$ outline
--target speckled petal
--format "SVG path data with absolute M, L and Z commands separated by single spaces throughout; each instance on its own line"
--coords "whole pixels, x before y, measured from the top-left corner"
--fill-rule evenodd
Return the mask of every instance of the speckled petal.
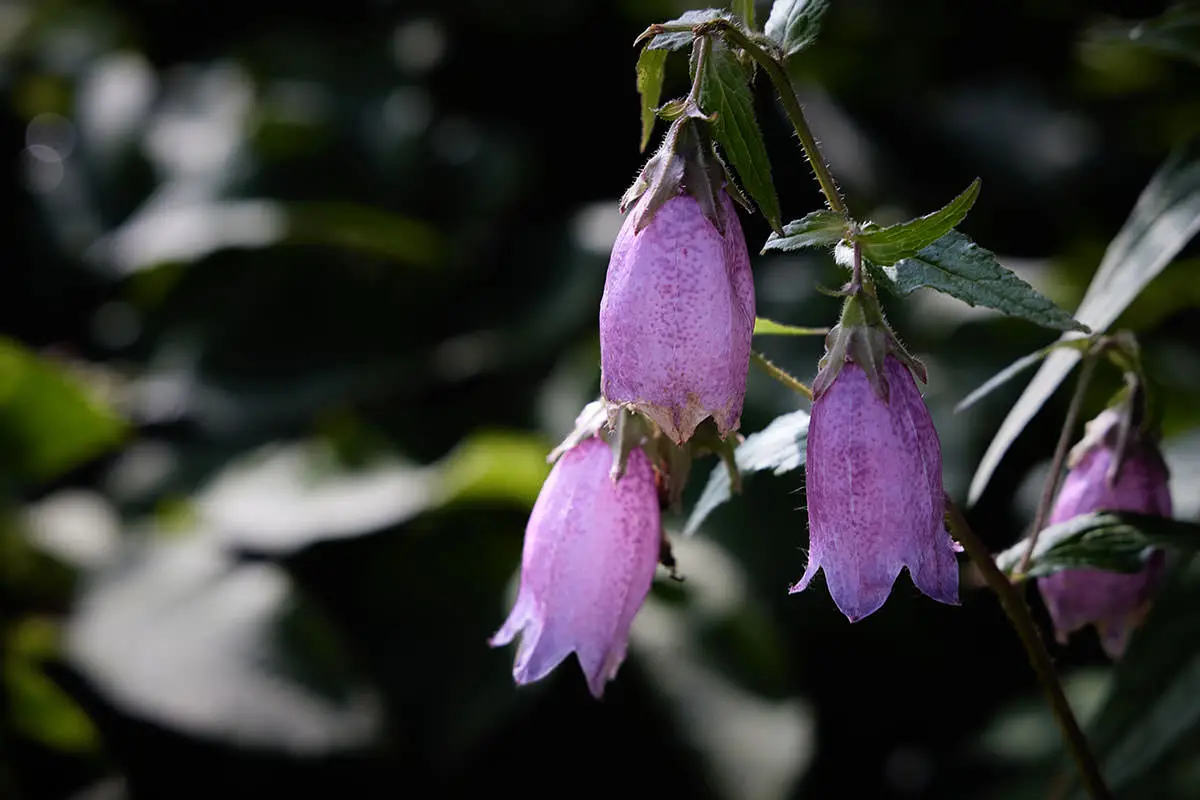
M 609 446 L 598 438 L 587 439 L 564 454 L 556 463 L 542 489 L 528 522 L 523 550 L 521 584 L 516 603 L 505 623 L 490 642 L 495 646 L 509 643 L 519 632 L 521 640 L 513 671 L 516 682 L 523 684 L 542 679 L 571 653 L 575 651 L 593 695 L 599 698 L 624 659 L 631 623 L 650 589 L 658 559 L 661 520 L 653 469 L 646 454 L 636 448 L 630 455 L 625 477 L 614 483 L 608 475 L 613 458 Z
M 690 438 L 701 421 L 711 415 L 723 436 L 738 428 L 744 398 L 755 314 L 755 298 L 747 248 L 733 202 L 723 191 L 721 197 L 728 225 L 723 238 L 692 197 L 684 193 L 668 201 L 639 234 L 633 225 L 638 207 L 629 213 L 612 250 L 599 316 L 603 395 L 611 403 L 628 405 L 646 414 L 672 439 L 680 444 Z
M 797 592 L 808 586 L 818 568 L 823 570 L 835 604 L 853 622 L 880 609 L 902 567 L 907 567 L 917 588 L 934 599 L 955 605 L 958 601 L 958 570 L 951 539 L 944 529 L 940 446 L 933 424 L 910 372 L 890 355 L 885 362 L 890 398 L 886 403 L 873 392 L 861 367 L 847 362 L 827 391 L 813 405 L 807 443 L 806 486 L 810 528 L 810 560 L 803 577 L 790 591 Z

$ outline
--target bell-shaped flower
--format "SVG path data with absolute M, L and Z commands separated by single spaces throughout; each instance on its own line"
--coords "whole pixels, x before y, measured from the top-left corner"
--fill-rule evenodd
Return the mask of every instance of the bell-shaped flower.
M 653 582 L 661 541 L 661 516 L 654 469 L 645 453 L 637 447 L 629 455 L 623 477 L 612 479 L 613 451 L 601 438 L 589 437 L 569 449 L 557 460 L 537 499 L 525 531 L 519 594 L 508 618 L 489 644 L 501 647 L 522 635 L 512 672 L 518 685 L 540 680 L 574 651 L 584 672 L 590 692 L 599 699 L 625 658 L 630 627 Z
M 830 332 L 827 352 L 816 380 L 806 447 L 806 488 L 810 535 L 809 561 L 801 580 L 790 589 L 793 594 L 806 588 L 820 568 L 836 605 L 853 623 L 883 606 L 901 569 L 906 566 L 915 586 L 931 598 L 949 604 L 958 604 L 958 569 L 955 544 L 946 530 L 941 451 L 938 436 L 911 370 L 922 369 L 901 347 L 888 329 L 874 297 L 864 294 L 848 298 L 840 323 Z
M 1173 515 L 1166 466 L 1155 444 L 1135 429 L 1130 431 L 1123 452 L 1118 456 L 1121 415 L 1111 408 L 1089 422 L 1084 439 L 1072 450 L 1068 471 L 1047 524 L 1054 525 L 1080 515 L 1098 511 L 1127 511 L 1166 517 Z M 1142 619 L 1164 574 L 1164 553 L 1155 549 L 1148 557 L 1142 570 L 1136 573 L 1121 573 L 1089 568 L 1063 570 L 1038 579 L 1038 587 L 1052 619 L 1059 642 L 1065 642 L 1069 634 L 1089 624 L 1095 625 L 1105 652 L 1114 659 L 1123 654 L 1130 635 Z
M 722 188 L 708 213 L 691 193 L 679 193 L 655 208 L 645 207 L 658 201 L 651 192 L 645 193 L 626 217 L 611 254 L 599 316 L 603 397 L 614 407 L 627 407 L 649 416 L 677 445 L 689 440 L 702 420 L 712 416 L 722 437 L 738 428 L 744 399 L 755 315 L 755 296 L 746 243 L 732 200 Z

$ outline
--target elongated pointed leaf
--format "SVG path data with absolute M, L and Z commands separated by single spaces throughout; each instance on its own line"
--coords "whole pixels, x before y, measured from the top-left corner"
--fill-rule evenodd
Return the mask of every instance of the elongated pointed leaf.
M 743 186 L 775 231 L 782 231 L 778 197 L 772 180 L 770 164 L 754 110 L 748 74 L 727 46 L 715 38 L 704 64 L 704 73 L 701 77 L 700 104 L 705 113 L 718 115 L 712 125 L 718 142 L 736 172 Z
M 689 45 L 694 37 L 691 31 L 661 33 L 652 36 L 656 26 L 652 26 L 639 36 L 637 41 L 641 41 L 647 37 L 653 36 L 647 45 L 647 49 L 660 50 L 679 50 Z M 670 26 L 683 25 L 693 26 L 716 19 L 734 19 L 729 11 L 724 9 L 711 8 L 686 11 L 679 17 L 663 24 Z
M 755 13 L 755 0 L 733 0 L 731 6 L 736 17 L 742 21 L 748 29 L 753 30 L 756 24 Z
M 1137 572 L 1143 567 L 1145 557 L 1152 548 L 1159 547 L 1191 552 L 1200 547 L 1200 524 L 1129 512 L 1099 512 L 1079 516 L 1044 529 L 1039 536 L 1028 569 L 1018 576 L 1014 573 L 1024 556 L 1028 543 L 1024 540 L 994 557 L 999 568 L 1014 578 L 1023 579 L 1044 576 L 1064 569 L 1093 568 L 1119 572 Z
M 761 252 L 776 251 L 790 251 L 812 247 L 827 247 L 835 245 L 845 235 L 846 221 L 843 216 L 829 210 L 820 210 L 808 213 L 805 217 L 786 224 L 781 233 L 771 233 Z
M 777 417 L 763 430 L 750 435 L 733 453 L 740 474 L 744 475 L 769 469 L 780 475 L 803 466 L 805 460 L 809 413 L 802 409 Z M 713 470 L 704 489 L 684 527 L 684 534 L 694 533 L 713 510 L 732 497 L 730 471 L 720 462 Z
M 764 33 L 780 47 L 786 56 L 794 55 L 815 42 L 818 35 L 823 17 L 829 5 L 828 0 L 777 0 L 773 3 Z
M 1016 360 L 1010 365 L 994 375 L 957 404 L 954 409 L 956 413 L 965 410 L 1023 371 L 1033 366 L 1057 350 L 1063 348 L 1070 348 L 1081 352 L 1087 349 L 1091 340 L 1084 338 L 1077 338 L 1058 341 Z
M 951 231 L 913 257 L 904 259 L 892 266 L 879 267 L 872 264 L 871 271 L 876 280 L 896 296 L 904 296 L 919 288 L 930 288 L 943 292 L 974 306 L 984 306 L 1047 327 L 1063 330 L 1078 329 L 1082 327 L 1067 313 L 1000 264 L 992 252 L 977 245 L 966 236 L 956 231 Z
M 1149 282 L 1165 268 L 1200 229 L 1200 138 L 1196 138 L 1170 156 L 1144 190 L 1124 226 L 1111 243 L 1075 315 L 1078 320 L 1098 333 L 1107 330 Z M 969 490 L 968 504 L 977 501 L 1010 445 L 1079 361 L 1079 352 L 1061 349 L 1048 357 L 1007 416 L 978 466 Z
M 957 226 L 964 219 L 977 198 L 981 183 L 978 177 L 966 190 L 941 209 L 916 219 L 885 227 L 869 226 L 857 236 L 864 257 L 878 265 L 891 265 L 903 259 L 914 256 L 920 251 L 934 243 Z
M 823 335 L 828 333 L 829 328 L 805 327 L 795 326 L 777 322 L 766 318 L 756 317 L 753 335 L 775 335 L 798 336 Z
M 644 151 L 650 139 L 656 120 L 655 110 L 659 103 L 663 82 L 666 59 L 669 51 L 644 48 L 639 57 L 636 68 L 637 76 L 637 87 L 641 101 L 641 119 L 642 127 L 640 145 L 640 150 Z

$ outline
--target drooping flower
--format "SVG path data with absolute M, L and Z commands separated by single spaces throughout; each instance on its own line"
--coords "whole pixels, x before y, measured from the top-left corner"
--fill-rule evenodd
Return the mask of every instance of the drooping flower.
M 809 561 L 801 580 L 790 589 L 791 594 L 806 589 L 818 570 L 823 569 L 832 599 L 851 622 L 864 618 L 883 606 L 902 567 L 906 567 L 916 587 L 936 601 L 958 604 L 958 570 L 954 543 L 945 528 L 941 454 L 938 436 L 910 369 L 911 362 L 881 319 L 864 319 L 863 310 L 878 309 L 873 297 L 849 298 L 840 324 L 831 332 L 828 351 L 814 385 L 814 397 L 807 439 L 805 472 L 810 535 Z
M 723 189 L 718 191 L 714 217 L 688 192 L 677 194 L 655 209 L 646 208 L 657 199 L 648 191 L 626 217 L 612 250 L 599 316 L 603 397 L 612 405 L 630 407 L 652 419 L 677 445 L 687 441 L 705 418 L 712 416 L 722 437 L 738 428 L 745 392 L 755 314 L 754 289 L 746 243 L 732 200 Z M 723 224 L 723 235 L 714 220 Z
M 501 647 L 522 635 L 512 673 L 518 685 L 540 680 L 574 651 L 584 672 L 590 692 L 599 699 L 625 658 L 630 627 L 650 588 L 658 560 L 661 537 L 661 516 L 653 466 L 643 450 L 635 448 L 629 455 L 623 477 L 615 481 L 609 476 L 613 461 L 612 449 L 601 438 L 589 437 L 568 450 L 557 460 L 537 499 L 526 528 L 519 593 L 508 618 L 489 644 Z
M 1068 471 L 1047 524 L 1054 525 L 1080 515 L 1098 511 L 1128 511 L 1167 517 L 1173 513 L 1166 466 L 1154 442 L 1133 428 L 1117 465 L 1121 415 L 1110 408 L 1088 423 L 1086 435 L 1071 453 Z M 1052 619 L 1058 640 L 1065 643 L 1069 634 L 1089 624 L 1095 625 L 1106 654 L 1116 659 L 1125 651 L 1130 635 L 1142 619 L 1163 576 L 1165 560 L 1162 550 L 1154 550 L 1138 573 L 1121 573 L 1089 568 L 1064 570 L 1038 579 L 1038 587 Z

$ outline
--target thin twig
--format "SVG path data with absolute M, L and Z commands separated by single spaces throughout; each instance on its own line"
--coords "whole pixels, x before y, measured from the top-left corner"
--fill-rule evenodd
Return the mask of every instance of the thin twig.
M 966 551 L 988 585 L 996 594 L 1025 649 L 1029 660 L 1048 699 L 1052 712 L 1080 774 L 1084 786 L 1092 800 L 1111 800 L 1112 796 L 1106 785 L 1101 771 L 1065 695 L 1050 658 L 1024 599 L 1005 574 L 998 568 L 984 544 L 972 530 L 962 514 L 947 495 L 946 500 L 946 513 L 951 532 Z
M 752 350 L 750 358 L 753 363 L 768 375 L 794 391 L 803 395 L 811 401 L 813 397 L 812 389 L 781 368 L 775 365 L 760 352 Z
M 1069 405 L 1050 468 L 1036 512 L 1032 530 L 1028 538 L 1026 548 L 1017 568 L 1018 573 L 1024 573 L 1028 571 L 1040 532 L 1045 525 L 1059 482 L 1070 444 L 1085 394 L 1098 360 L 1093 349 L 1084 354 L 1084 360 L 1076 387 Z

